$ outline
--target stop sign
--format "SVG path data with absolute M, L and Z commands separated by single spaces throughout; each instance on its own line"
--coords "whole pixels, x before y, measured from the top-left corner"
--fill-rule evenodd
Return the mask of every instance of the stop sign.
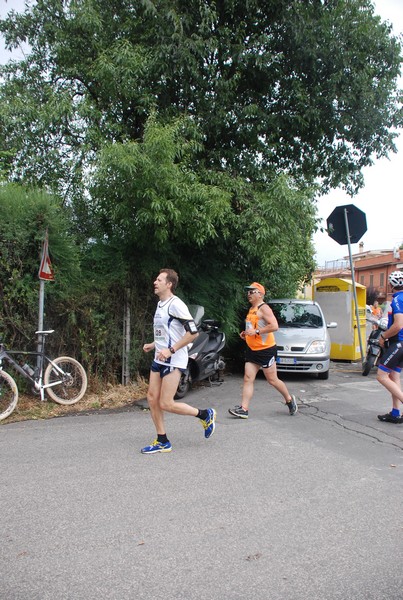
M 329 236 L 341 245 L 358 242 L 367 230 L 366 216 L 365 213 L 352 204 L 336 207 L 327 219 L 327 230 Z M 345 210 L 347 214 L 349 236 L 351 240 L 348 240 L 345 217 Z

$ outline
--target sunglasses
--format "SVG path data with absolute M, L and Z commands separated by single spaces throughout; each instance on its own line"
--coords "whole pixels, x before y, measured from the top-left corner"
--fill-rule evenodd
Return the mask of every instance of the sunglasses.
M 249 290 L 248 289 L 247 294 L 252 294 L 259 293 L 258 290 L 254 289 L 256 290 Z

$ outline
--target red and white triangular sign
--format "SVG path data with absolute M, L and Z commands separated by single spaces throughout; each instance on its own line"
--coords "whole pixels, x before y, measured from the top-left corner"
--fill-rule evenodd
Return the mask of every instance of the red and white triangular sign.
M 54 281 L 55 277 L 54 278 L 54 273 L 51 262 L 49 257 L 48 242 L 48 232 L 46 231 L 45 239 L 43 243 L 43 247 L 41 261 L 39 270 L 38 275 L 39 279 L 50 281 Z

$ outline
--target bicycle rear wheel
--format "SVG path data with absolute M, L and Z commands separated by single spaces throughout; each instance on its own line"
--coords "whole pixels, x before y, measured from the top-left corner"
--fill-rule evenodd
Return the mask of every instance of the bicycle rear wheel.
M 47 393 L 57 404 L 70 405 L 79 401 L 85 394 L 87 387 L 87 376 L 85 371 L 81 364 L 76 360 L 70 357 L 63 356 L 54 359 L 47 366 L 44 376 L 44 385 L 55 384 L 45 389 Z
M 6 419 L 13 412 L 16 407 L 18 400 L 18 389 L 16 384 L 13 378 L 6 372 L 0 369 L 0 420 Z

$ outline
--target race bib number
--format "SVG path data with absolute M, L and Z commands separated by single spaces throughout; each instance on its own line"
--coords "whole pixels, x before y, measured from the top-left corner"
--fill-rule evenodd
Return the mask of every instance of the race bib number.
M 155 328 L 154 331 L 154 339 L 156 342 L 163 343 L 166 341 L 166 337 L 164 329 L 160 328 Z

